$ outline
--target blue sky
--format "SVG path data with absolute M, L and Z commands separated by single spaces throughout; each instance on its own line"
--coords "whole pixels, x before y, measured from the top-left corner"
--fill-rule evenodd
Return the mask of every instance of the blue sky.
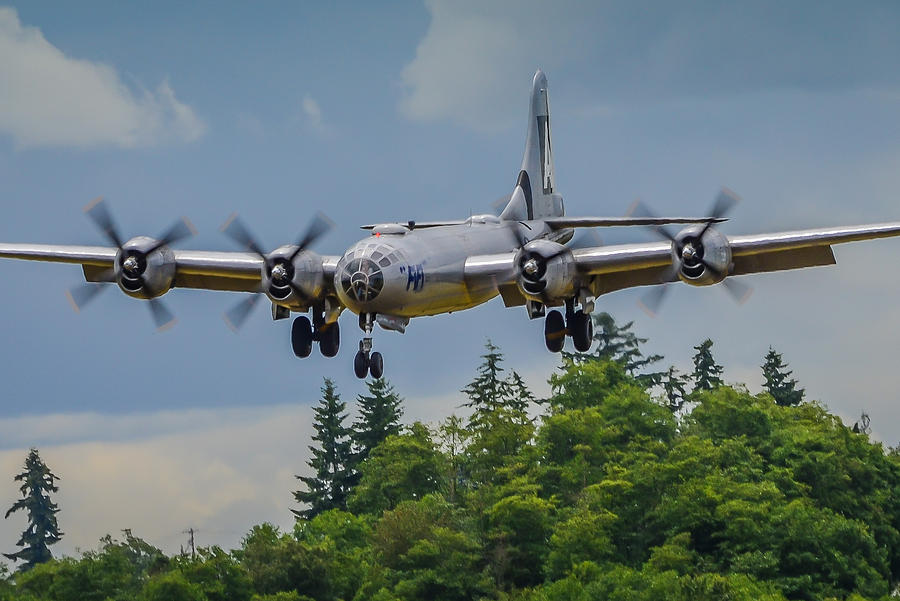
M 622 214 L 637 196 L 663 213 L 703 213 L 722 184 L 745 198 L 722 231 L 743 233 L 900 219 L 900 9 L 893 1 L 855 6 L 844 3 L 556 3 L 550 13 L 539 2 L 427 2 L 392 3 L 150 4 L 28 2 L 0 7 L 0 239 L 12 242 L 101 243 L 81 208 L 98 194 L 107 198 L 124 235 L 157 234 L 183 214 L 200 230 L 183 248 L 232 249 L 217 228 L 236 210 L 267 247 L 293 241 L 316 209 L 324 211 L 339 224 L 316 250 L 338 255 L 361 235 L 357 225 L 379 221 L 449 219 L 485 211 L 512 188 L 521 158 L 531 74 L 541 66 L 550 80 L 556 175 L 570 214 Z M 163 298 L 180 319 L 173 331 L 154 333 L 146 307 L 111 290 L 79 314 L 72 313 L 63 292 L 82 276 L 74 266 L 0 262 L 0 329 L 7 343 L 0 352 L 0 480 L 13 475 L 28 446 L 37 445 L 62 477 L 62 551 L 92 546 L 104 533 L 128 527 L 171 551 L 188 525 L 201 528 L 201 543 L 235 544 L 252 523 L 267 519 L 289 526 L 293 474 L 304 472 L 310 415 L 323 376 L 333 377 L 347 401 L 363 390 L 350 368 L 358 334 L 353 315 L 343 317 L 343 349 L 336 359 L 295 360 L 288 347 L 289 322 L 272 322 L 260 308 L 237 336 L 220 319 L 239 295 L 177 290 Z M 728 380 L 759 390 L 759 365 L 770 344 L 783 353 L 808 393 L 851 421 L 866 409 L 878 436 L 891 445 L 900 441 L 895 359 L 900 351 L 900 280 L 894 268 L 900 241 L 888 240 L 837 247 L 837 267 L 753 277 L 754 295 L 738 307 L 719 289 L 676 288 L 656 320 L 636 308 L 640 290 L 609 295 L 597 304 L 651 339 L 646 349 L 687 370 L 694 345 L 709 335 Z M 541 394 L 558 360 L 543 349 L 540 323 L 495 301 L 469 312 L 414 321 L 405 335 L 378 330 L 375 345 L 385 354 L 387 375 L 407 399 L 407 416 L 434 421 L 454 410 L 488 336 Z M 603 231 L 604 243 L 648 239 L 646 232 Z M 0 544 L 21 527 L 11 519 L 0 525 Z M 11 503 L 16 491 L 9 486 L 0 503 Z

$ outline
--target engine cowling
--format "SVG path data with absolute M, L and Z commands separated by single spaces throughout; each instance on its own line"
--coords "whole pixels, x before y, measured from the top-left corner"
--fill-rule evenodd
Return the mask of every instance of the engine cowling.
M 519 290 L 526 298 L 545 303 L 572 297 L 575 292 L 577 271 L 572 252 L 563 245 L 552 241 L 540 239 L 526 243 L 518 252 L 515 260 L 517 271 L 517 282 Z
M 174 254 L 168 246 L 162 245 L 156 239 L 140 236 L 131 239 L 124 243 L 117 253 L 114 267 L 115 281 L 124 293 L 135 298 L 148 299 L 159 297 L 171 289 L 175 278 L 176 268 Z
M 672 242 L 672 255 L 679 279 L 688 284 L 695 286 L 706 286 L 716 284 L 724 280 L 730 271 L 732 263 L 732 254 L 729 242 L 723 234 L 707 226 L 691 226 L 680 231 Z
M 279 304 L 307 306 L 311 299 L 320 298 L 324 291 L 324 273 L 321 256 L 309 250 L 304 250 L 291 259 L 297 250 L 296 246 L 289 245 L 280 247 L 267 255 L 267 260 L 262 272 L 262 285 L 270 299 Z

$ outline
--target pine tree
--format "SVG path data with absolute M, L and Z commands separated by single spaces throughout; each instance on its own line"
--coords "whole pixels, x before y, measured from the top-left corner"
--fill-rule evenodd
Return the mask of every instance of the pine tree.
M 503 361 L 503 356 L 498 347 L 489 340 L 485 344 L 486 353 L 482 355 L 483 363 L 479 366 L 476 378 L 462 390 L 470 400 L 462 406 L 470 408 L 474 411 L 469 419 L 469 428 L 476 429 L 482 427 L 488 415 L 504 405 L 510 395 L 509 383 L 502 376 L 503 369 L 500 365 Z
M 384 378 L 366 381 L 369 394 L 365 395 L 361 394 L 357 396 L 357 402 L 359 413 L 359 418 L 352 426 L 351 438 L 354 445 L 354 464 L 357 465 L 366 459 L 371 451 L 389 436 L 399 434 L 401 429 L 400 422 L 403 412 L 401 405 L 402 399 L 394 389 Z
M 687 395 L 686 388 L 688 381 L 688 377 L 680 374 L 674 366 L 671 366 L 663 375 L 660 384 L 663 388 L 666 400 L 666 406 L 674 413 L 680 410 L 683 406 Z
M 564 357 L 569 359 L 576 363 L 588 360 L 611 360 L 620 364 L 630 376 L 634 376 L 643 386 L 652 386 L 660 383 L 665 372 L 657 372 L 637 373 L 645 368 L 662 360 L 664 356 L 655 354 L 645 357 L 640 348 L 649 339 L 638 337 L 632 330 L 633 320 L 620 327 L 609 313 L 602 312 L 593 315 L 594 327 L 594 334 L 593 339 L 597 346 L 593 353 L 564 353 Z
M 312 455 L 308 465 L 315 471 L 315 475 L 310 477 L 296 476 L 306 485 L 307 491 L 295 491 L 294 496 L 298 502 L 308 504 L 309 508 L 305 510 L 292 510 L 298 517 L 310 519 L 323 512 L 332 509 L 345 509 L 352 475 L 348 465 L 352 460 L 351 454 L 350 431 L 344 424 L 347 417 L 345 403 L 341 402 L 332 380 L 325 377 L 322 389 L 322 398 L 314 411 L 315 417 L 313 425 L 316 433 L 312 438 L 320 444 L 309 448 Z
M 796 379 L 788 379 L 793 372 L 787 369 L 787 364 L 783 362 L 782 355 L 769 346 L 769 350 L 765 357 L 763 366 L 761 366 L 765 380 L 764 387 L 774 399 L 779 406 L 794 406 L 799 404 L 803 398 L 805 390 L 796 388 L 797 383 Z
M 711 339 L 707 339 L 694 348 L 697 352 L 693 358 L 694 367 L 693 378 L 695 384 L 692 394 L 698 391 L 711 390 L 724 384 L 721 378 L 723 371 L 723 367 L 717 364 L 712 356 L 711 349 L 713 342 Z
M 36 565 L 51 560 L 52 556 L 49 546 L 59 541 L 64 533 L 59 531 L 56 516 L 59 510 L 56 504 L 50 500 L 50 493 L 55 493 L 59 490 L 55 483 L 58 479 L 42 461 L 36 448 L 32 448 L 25 462 L 24 471 L 16 476 L 15 481 L 22 482 L 20 489 L 22 496 L 6 513 L 5 517 L 19 510 L 26 510 L 28 518 L 28 528 L 23 532 L 17 544 L 22 550 L 9 554 L 4 554 L 9 560 L 26 562 L 19 569 L 23 571 L 28 570 Z

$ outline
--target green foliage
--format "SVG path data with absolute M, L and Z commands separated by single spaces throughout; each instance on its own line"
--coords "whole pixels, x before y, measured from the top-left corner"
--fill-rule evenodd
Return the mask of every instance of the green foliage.
M 351 438 L 355 447 L 354 465 L 357 465 L 366 459 L 373 449 L 383 442 L 388 436 L 399 434 L 401 429 L 400 422 L 403 413 L 401 405 L 402 400 L 395 390 L 384 378 L 366 381 L 369 395 L 357 395 L 357 404 L 360 418 L 353 424 Z
M 693 392 L 703 391 L 707 391 L 717 387 L 723 385 L 723 381 L 721 377 L 723 370 L 722 366 L 716 364 L 711 351 L 713 344 L 712 340 L 708 338 L 693 348 L 697 351 L 693 358 L 694 369 L 693 373 L 694 387 Z
M 5 514 L 6 519 L 13 513 L 23 509 L 27 514 L 28 525 L 15 545 L 23 548 L 14 553 L 3 553 L 8 559 L 25 562 L 18 569 L 26 571 L 41 563 L 48 561 L 53 557 L 48 547 L 59 541 L 62 535 L 58 528 L 56 516 L 59 510 L 56 504 L 50 500 L 50 493 L 59 492 L 55 483 L 58 479 L 43 462 L 36 448 L 32 448 L 26 459 L 23 472 L 15 476 L 15 481 L 22 482 L 20 489 L 22 496 Z
M 788 365 L 783 362 L 782 355 L 770 347 L 765 357 L 764 363 L 761 367 L 765 380 L 764 387 L 779 406 L 791 406 L 799 404 L 802 400 L 804 395 L 804 390 L 796 388 L 797 383 L 796 379 L 788 379 L 792 372 L 786 369 Z
M 326 377 L 322 389 L 323 396 L 318 406 L 314 410 L 314 428 L 317 433 L 312 437 L 319 445 L 309 447 L 312 455 L 308 463 L 316 474 L 309 477 L 297 476 L 306 486 L 307 491 L 295 491 L 294 496 L 297 501 L 308 505 L 308 509 L 293 512 L 299 517 L 309 519 L 324 511 L 335 508 L 346 509 L 346 500 L 353 479 L 351 445 L 350 439 L 351 431 L 344 425 L 347 417 L 345 403 L 341 402 L 332 380 Z
M 393 509 L 401 501 L 419 498 L 441 489 L 443 480 L 443 459 L 428 430 L 423 424 L 416 422 L 400 435 L 389 436 L 384 442 L 373 450 L 369 457 L 360 467 L 361 479 L 350 498 L 349 505 L 353 512 L 379 514 L 385 510 Z
M 205 601 L 203 593 L 198 585 L 190 583 L 184 575 L 177 571 L 171 571 L 154 577 L 149 580 L 139 597 L 140 601 Z
M 0 581 L 0 601 L 113 601 L 163 599 L 258 601 L 379 601 L 496 599 L 501 601 L 694 600 L 888 599 L 900 581 L 900 451 L 885 449 L 812 402 L 781 406 L 767 393 L 754 394 L 717 384 L 690 394 L 691 403 L 677 411 L 668 399 L 652 399 L 648 388 L 615 359 L 568 362 L 551 380 L 552 393 L 540 422 L 532 423 L 533 400 L 521 380 L 494 370 L 496 381 L 519 392 L 483 408 L 475 428 L 466 428 L 461 418 L 449 418 L 433 432 L 419 422 L 383 439 L 359 466 L 360 482 L 348 499 L 349 512 L 335 507 L 297 521 L 290 533 L 266 523 L 252 528 L 238 550 L 200 549 L 195 558 L 167 556 L 127 531 L 120 541 L 105 536 L 97 550 L 45 563 Z
M 649 339 L 639 337 L 631 330 L 635 322 L 629 322 L 621 326 L 616 323 L 612 315 L 605 312 L 593 314 L 594 330 L 593 338 L 595 349 L 594 353 L 563 353 L 564 359 L 575 363 L 579 363 L 591 360 L 610 361 L 618 363 L 630 376 L 635 377 L 642 385 L 651 386 L 660 383 L 664 372 L 655 372 L 639 373 L 649 366 L 662 360 L 662 355 L 652 355 L 645 357 L 640 348 Z

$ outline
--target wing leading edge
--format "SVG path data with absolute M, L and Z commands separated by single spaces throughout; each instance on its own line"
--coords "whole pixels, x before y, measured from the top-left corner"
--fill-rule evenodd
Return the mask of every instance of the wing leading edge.
M 728 238 L 732 253 L 733 265 L 729 275 L 743 275 L 834 264 L 835 259 L 830 245 L 873 239 L 900 236 L 900 221 L 877 224 L 823 228 L 763 234 L 733 236 Z M 591 292 L 597 296 L 625 288 L 661 284 L 671 272 L 672 251 L 670 242 L 651 242 L 574 249 L 572 253 L 579 273 L 589 279 Z M 515 286 L 515 252 L 471 257 L 466 262 L 466 277 L 475 280 L 490 278 L 501 291 L 507 304 L 519 304 L 510 292 Z
M 174 287 L 253 292 L 259 291 L 262 260 L 254 253 L 181 250 L 173 250 L 176 266 L 176 271 Z M 94 282 L 103 281 L 100 276 L 113 266 L 118 250 L 114 247 L 64 245 L 17 244 L 0 243 L 0 258 L 6 258 L 82 265 L 86 281 Z M 324 257 L 325 266 L 336 263 L 336 259 Z

